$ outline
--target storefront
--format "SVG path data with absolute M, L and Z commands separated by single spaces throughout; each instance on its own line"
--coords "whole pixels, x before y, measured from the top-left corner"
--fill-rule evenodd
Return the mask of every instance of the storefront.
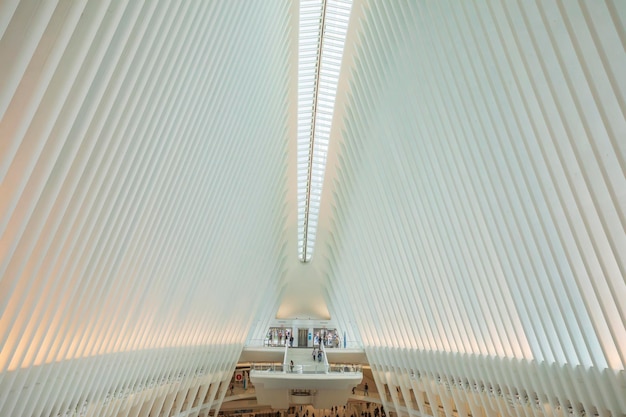
M 271 327 L 268 332 L 265 344 L 268 346 L 284 346 L 289 343 L 290 339 L 293 335 L 292 328 L 278 327 Z
M 317 328 L 313 328 L 314 335 L 313 346 L 319 346 L 321 340 L 324 344 L 324 348 L 329 348 L 340 347 L 340 342 L 339 335 L 337 329 Z

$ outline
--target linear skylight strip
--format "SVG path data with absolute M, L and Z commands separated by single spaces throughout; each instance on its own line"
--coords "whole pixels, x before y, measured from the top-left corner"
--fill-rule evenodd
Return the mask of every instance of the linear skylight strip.
M 298 96 L 298 153 L 297 157 L 298 183 L 298 248 L 300 260 L 304 262 L 309 260 L 305 258 L 305 226 L 308 222 L 306 218 L 308 175 L 309 175 L 310 147 L 312 136 L 312 125 L 317 73 L 320 51 L 322 14 L 324 5 L 322 0 L 302 0 L 300 4 L 299 41 Z
M 341 62 L 352 2 L 348 0 L 302 0 L 300 12 L 298 128 L 298 249 L 300 262 L 308 262 L 311 258 L 315 241 L 329 138 Z M 316 41 L 316 53 L 312 53 L 312 43 Z

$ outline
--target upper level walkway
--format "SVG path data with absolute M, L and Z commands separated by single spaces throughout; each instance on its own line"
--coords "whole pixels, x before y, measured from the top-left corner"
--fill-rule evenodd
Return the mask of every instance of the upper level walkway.
M 276 364 L 290 363 L 289 361 L 293 359 L 295 364 L 306 365 L 313 365 L 312 348 L 299 348 L 295 347 L 286 349 L 284 346 L 278 347 L 256 346 L 245 346 L 238 361 L 240 363 L 267 364 L 271 363 Z M 369 365 L 365 352 L 362 348 L 333 348 L 324 350 L 327 362 L 331 364 Z M 284 355 L 293 355 L 289 359 Z
M 322 348 L 321 362 L 316 355 L 313 359 L 313 350 L 309 348 L 292 348 L 284 347 L 282 361 L 259 362 L 251 361 L 250 381 L 254 384 L 256 390 L 258 403 L 269 404 L 276 409 L 285 409 L 291 404 L 310 404 L 317 408 L 328 408 L 336 404 L 345 403 L 355 387 L 361 382 L 363 375 L 360 364 L 330 362 Z M 275 358 L 275 352 L 261 352 L 255 349 L 255 352 L 247 352 L 241 355 L 260 358 L 266 356 Z M 352 358 L 355 353 L 345 352 L 348 358 Z

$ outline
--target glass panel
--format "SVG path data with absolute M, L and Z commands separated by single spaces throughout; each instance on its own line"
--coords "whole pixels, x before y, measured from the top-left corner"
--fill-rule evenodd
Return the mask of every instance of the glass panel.
M 338 80 L 344 45 L 352 2 L 348 0 L 338 0 L 331 2 L 320 0 L 300 0 L 300 25 L 298 83 L 298 126 L 297 130 L 298 162 L 298 195 L 306 198 L 298 198 L 298 243 L 300 260 L 306 262 L 310 260 L 315 240 L 315 232 L 326 163 L 326 157 Z M 322 23 L 325 28 L 324 38 L 321 34 Z

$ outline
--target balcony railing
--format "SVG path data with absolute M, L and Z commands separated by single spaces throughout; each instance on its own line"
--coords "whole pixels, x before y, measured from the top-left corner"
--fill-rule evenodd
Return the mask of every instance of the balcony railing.
M 285 365 L 281 363 L 254 363 L 252 364 L 251 365 L 251 371 L 266 372 L 285 372 Z
M 251 366 L 251 371 L 262 372 L 267 372 L 303 374 L 354 374 L 361 373 L 362 369 L 361 365 L 347 364 L 332 364 L 328 365 L 322 364 L 293 365 L 293 369 L 289 364 L 269 363 L 253 363 Z
M 362 371 L 362 366 L 360 365 L 348 364 L 332 364 L 330 365 L 329 366 L 329 372 L 334 373 L 361 373 Z

